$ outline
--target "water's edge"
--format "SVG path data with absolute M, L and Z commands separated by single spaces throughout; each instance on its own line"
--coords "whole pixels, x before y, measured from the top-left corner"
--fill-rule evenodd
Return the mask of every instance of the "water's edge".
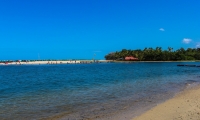
M 163 103 L 168 100 L 171 99 L 179 94 L 180 94 L 185 91 L 198 87 L 200 87 L 200 82 L 198 81 L 199 82 L 192 80 L 188 80 L 186 84 L 180 88 L 175 90 L 176 91 L 171 91 L 168 93 L 160 94 L 153 96 L 145 98 L 147 99 L 128 100 L 126 104 L 129 104 L 127 105 L 126 105 L 122 108 L 118 108 L 117 111 L 101 112 L 105 110 L 102 106 L 102 109 L 96 112 L 94 111 L 96 110 L 90 110 L 94 113 L 87 116 L 83 115 L 76 118 L 73 117 L 75 116 L 70 116 L 69 113 L 64 113 L 66 112 L 61 113 L 51 116 L 42 119 L 45 120 L 67 120 L 65 119 L 72 120 L 130 120 L 136 117 L 141 115 L 149 110 L 162 103 Z M 116 106 L 118 106 L 117 104 Z

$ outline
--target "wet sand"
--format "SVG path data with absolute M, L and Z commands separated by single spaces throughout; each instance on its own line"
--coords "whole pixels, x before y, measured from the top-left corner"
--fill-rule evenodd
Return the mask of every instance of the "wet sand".
M 170 99 L 165 102 L 160 104 L 146 112 L 141 115 L 137 117 L 132 119 L 133 120 L 191 120 L 200 120 L 200 86 L 196 86 L 196 87 L 185 90 L 177 95 L 171 99 Z

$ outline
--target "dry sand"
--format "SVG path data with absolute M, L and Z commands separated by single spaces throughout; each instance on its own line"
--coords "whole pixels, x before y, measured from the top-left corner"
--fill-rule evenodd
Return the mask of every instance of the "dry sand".
M 187 90 L 186 90 L 180 93 L 173 98 L 165 102 L 160 104 L 153 108 L 141 115 L 131 120 L 200 120 L 200 86 L 197 86 L 191 89 Z
M 48 64 L 72 64 L 87 63 L 91 63 L 95 61 L 91 60 L 68 60 L 66 61 L 60 60 L 56 61 L 36 61 L 22 62 L 8 62 L 7 64 L 3 63 L 0 63 L 0 65 L 33 65 Z M 106 63 L 111 61 L 109 60 L 98 60 L 98 62 L 101 62 Z
M 6 65 L 33 65 L 46 64 L 77 64 L 81 62 L 79 61 L 35 61 L 31 62 L 11 62 Z M 1 63 L 0 65 L 5 65 L 5 63 Z

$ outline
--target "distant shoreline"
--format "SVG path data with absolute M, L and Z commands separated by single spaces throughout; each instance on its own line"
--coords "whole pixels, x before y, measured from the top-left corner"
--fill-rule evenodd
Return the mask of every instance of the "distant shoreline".
M 200 62 L 200 61 L 124 61 L 108 60 L 56 60 L 52 61 L 28 61 L 24 62 L 23 60 L 23 62 L 19 61 L 3 62 L 0 63 L 0 65 L 35 65 L 50 64 L 79 64 L 84 63 L 82 64 L 93 63 L 112 63 L 110 62 L 115 63 L 140 63 L 145 62 L 145 63 L 147 62 L 152 63 L 150 62 L 154 63 L 159 62 L 157 63 L 166 62 Z
M 6 62 L 1 62 L 0 65 L 37 65 L 52 64 L 82 64 L 80 63 L 84 64 L 95 63 L 93 62 L 98 63 L 106 63 L 111 61 L 109 60 L 55 60 L 53 61 L 24 61 L 26 62 L 22 61 L 24 62 L 20 61 L 16 61 Z

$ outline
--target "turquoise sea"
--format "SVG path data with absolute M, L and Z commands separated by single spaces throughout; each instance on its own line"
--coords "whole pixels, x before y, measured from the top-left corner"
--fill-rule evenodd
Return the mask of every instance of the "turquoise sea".
M 13 66 L 9 65 L 5 66 L 0 66 L 0 120 L 23 120 L 57 118 L 73 120 L 88 119 L 104 119 L 124 113 L 137 113 L 139 109 L 142 111 L 147 106 L 156 104 L 172 97 L 177 93 L 191 85 L 200 83 L 200 67 L 178 67 L 177 64 L 193 64 L 200 65 L 200 63 L 196 62 L 179 63 L 179 62 L 136 62 L 134 63 L 110 63 L 88 64 L 77 64 L 55 65 L 19 65 Z M 129 119 L 128 117 L 123 119 Z

